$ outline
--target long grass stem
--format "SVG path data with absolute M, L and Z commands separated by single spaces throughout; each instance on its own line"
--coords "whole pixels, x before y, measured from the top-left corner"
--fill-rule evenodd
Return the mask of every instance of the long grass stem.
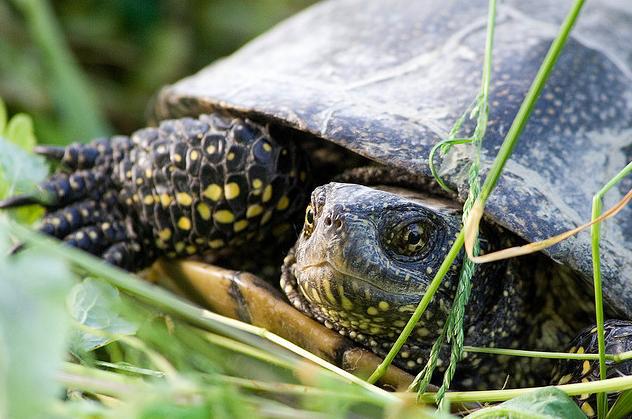
M 603 298 L 601 275 L 600 248 L 600 223 L 596 223 L 591 226 L 591 242 L 592 252 L 593 274 L 595 298 L 595 308 L 599 356 L 599 364 L 600 380 L 606 379 L 607 373 L 606 364 Z M 605 185 L 593 198 L 592 207 L 592 221 L 600 217 L 602 210 L 602 204 L 603 196 L 615 185 L 632 172 L 632 161 Z M 606 416 L 608 408 L 606 392 L 597 394 L 597 405 L 598 417 L 602 418 Z

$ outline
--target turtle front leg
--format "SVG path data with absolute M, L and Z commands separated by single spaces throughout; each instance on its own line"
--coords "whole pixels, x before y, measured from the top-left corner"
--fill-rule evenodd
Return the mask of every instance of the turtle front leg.
M 562 360 L 557 365 L 552 384 L 556 385 L 596 381 L 600 379 L 599 372 L 599 360 Z M 605 321 L 605 351 L 609 354 L 614 354 L 632 351 L 632 321 L 612 319 Z M 597 326 L 583 329 L 569 345 L 568 352 L 575 353 L 598 353 Z M 607 360 L 607 378 L 611 378 L 623 376 L 632 375 L 632 360 L 617 363 Z M 582 409 L 590 418 L 596 414 L 596 398 L 594 394 L 584 394 L 574 398 Z M 609 399 L 610 405 L 614 402 L 620 393 L 609 393 Z
M 145 273 L 161 285 L 219 314 L 261 327 L 294 343 L 323 359 L 361 377 L 368 377 L 383 360 L 370 351 L 357 346 L 353 342 L 309 317 L 292 307 L 276 288 L 257 276 L 247 272 L 230 270 L 192 260 L 168 261 L 161 260 Z M 411 375 L 392 364 L 379 382 L 391 389 L 404 390 L 413 381 Z
M 0 209 L 38 203 L 46 206 L 47 212 L 39 230 L 63 240 L 68 244 L 102 257 L 110 263 L 132 271 L 144 268 L 160 256 L 176 257 L 203 253 L 227 247 L 234 248 L 289 231 L 286 227 L 304 207 L 308 192 L 306 158 L 297 145 L 287 139 L 273 137 L 266 127 L 248 120 L 212 114 L 198 117 L 163 121 L 158 127 L 139 130 L 130 136 L 117 136 L 110 139 L 100 139 L 85 145 L 72 145 L 65 148 L 51 147 L 38 147 L 37 152 L 60 162 L 70 171 L 53 175 L 39 187 L 42 193 L 13 197 L 0 202 Z

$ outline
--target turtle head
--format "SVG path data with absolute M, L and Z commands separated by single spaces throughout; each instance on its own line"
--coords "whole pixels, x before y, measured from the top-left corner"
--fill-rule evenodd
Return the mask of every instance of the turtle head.
M 330 183 L 314 190 L 310 204 L 306 211 L 304 228 L 295 248 L 295 262 L 293 270 L 298 289 L 312 314 L 354 338 L 359 334 L 371 341 L 371 336 L 396 336 L 408 320 L 443 261 L 460 229 L 461 216 L 458 204 L 446 199 L 436 198 L 399 188 L 384 187 L 374 188 L 352 184 Z M 450 269 L 416 331 L 418 335 L 430 339 L 439 333 L 453 297 L 457 281 L 461 256 Z

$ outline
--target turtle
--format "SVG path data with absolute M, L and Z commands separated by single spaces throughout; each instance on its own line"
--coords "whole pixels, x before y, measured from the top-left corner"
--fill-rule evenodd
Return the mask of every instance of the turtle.
M 285 21 L 231 55 L 158 92 L 150 111 L 150 127 L 125 135 L 65 147 L 40 146 L 35 150 L 67 167 L 39 186 L 41 192 L 9 198 L 0 203 L 0 209 L 41 202 L 48 210 L 39 229 L 130 271 L 143 269 L 159 257 L 174 258 L 208 254 L 231 261 L 231 253 L 252 262 L 258 255 L 290 248 L 281 266 L 281 290 L 299 311 L 379 355 L 385 354 L 412 312 L 461 227 L 461 205 L 466 193 L 471 147 L 456 147 L 436 161 L 441 178 L 455 193 L 442 190 L 431 175 L 427 156 L 477 95 L 487 19 L 487 1 L 338 0 L 319 3 Z M 590 218 L 591 196 L 632 157 L 632 49 L 632 7 L 624 1 L 592 1 L 586 6 L 487 205 L 479 240 L 485 253 L 512 244 L 537 241 L 572 228 Z M 581 234 L 534 255 L 477 267 L 465 321 L 466 345 L 562 351 L 575 335 L 573 351 L 594 351 L 592 272 L 589 237 Z M 482 177 L 486 173 L 571 2 L 509 0 L 498 6 L 488 129 L 482 145 Z M 602 247 L 604 298 L 609 312 L 607 349 L 631 350 L 632 312 L 632 210 L 625 207 L 616 218 L 604 223 Z M 549 361 L 469 354 L 461 361 L 455 382 L 459 389 L 533 385 L 550 382 L 553 368 Z M 430 346 L 441 331 L 454 294 L 462 254 L 451 268 L 428 309 L 394 362 L 406 370 L 417 371 L 425 364 Z M 555 375 L 554 384 L 594 379 L 595 363 L 567 362 Z M 612 200 L 631 189 L 628 177 L 612 193 Z M 630 374 L 630 365 L 611 366 L 610 373 Z M 464 134 L 474 127 L 466 121 Z

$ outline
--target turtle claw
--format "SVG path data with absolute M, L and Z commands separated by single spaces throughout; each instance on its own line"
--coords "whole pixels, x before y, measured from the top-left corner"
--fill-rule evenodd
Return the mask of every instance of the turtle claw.
M 57 146 L 35 146 L 32 151 L 37 154 L 45 157 L 52 160 L 61 161 L 65 154 L 65 147 Z
M 98 161 L 108 155 L 113 151 L 109 140 L 105 138 L 101 138 L 86 144 L 81 144 L 77 143 L 71 144 L 65 147 L 57 146 L 35 146 L 34 152 L 47 158 L 58 162 L 72 170 L 89 169 L 98 165 Z

